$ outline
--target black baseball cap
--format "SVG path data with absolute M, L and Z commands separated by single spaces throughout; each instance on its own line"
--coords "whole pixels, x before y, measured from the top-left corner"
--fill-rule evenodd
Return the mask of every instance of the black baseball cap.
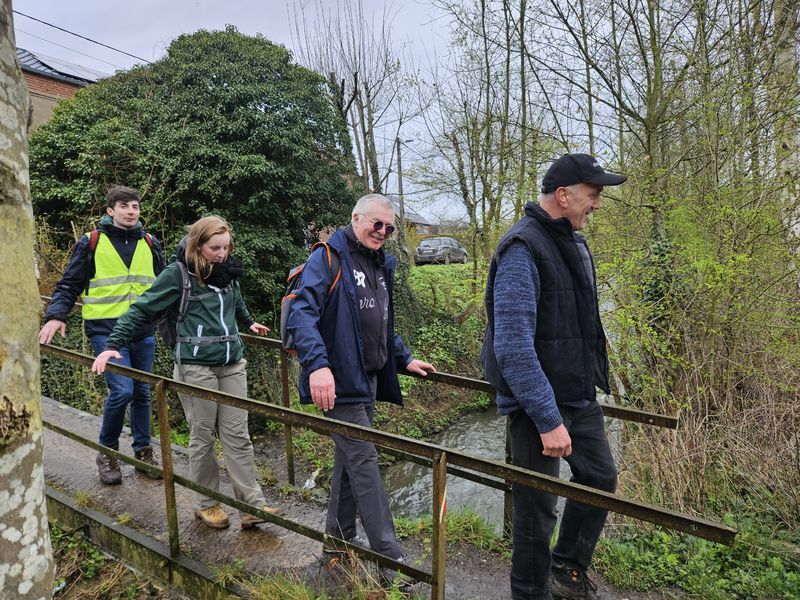
M 552 192 L 559 188 L 581 183 L 588 183 L 603 186 L 613 186 L 621 184 L 627 180 L 627 176 L 605 172 L 596 159 L 590 155 L 579 153 L 563 155 L 551 164 L 542 181 L 542 193 L 547 194 Z

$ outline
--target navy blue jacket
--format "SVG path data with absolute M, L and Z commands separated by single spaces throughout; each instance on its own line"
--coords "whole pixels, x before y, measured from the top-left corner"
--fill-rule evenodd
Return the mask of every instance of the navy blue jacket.
M 288 326 L 293 334 L 301 366 L 299 393 L 301 402 L 308 405 L 312 402 L 309 385 L 309 373 L 328 366 L 334 375 L 337 403 L 365 403 L 371 400 L 368 376 L 364 368 L 364 355 L 355 284 L 353 276 L 353 264 L 344 230 L 339 229 L 327 243 L 339 255 L 341 262 L 341 280 L 329 296 L 330 275 L 323 247 L 311 255 L 303 271 L 302 278 L 288 321 Z M 388 360 L 378 374 L 377 400 L 402 404 L 402 396 L 398 380 L 398 370 L 403 369 L 412 359 L 410 352 L 399 335 L 394 332 L 394 312 L 392 298 L 393 280 L 396 261 L 392 255 L 385 255 L 385 278 L 389 295 L 389 308 L 387 340 Z
M 93 274 L 94 265 L 89 255 L 89 238 L 84 234 L 75 245 L 68 265 L 61 280 L 56 284 L 53 295 L 44 315 L 44 322 L 55 319 L 65 322 L 72 308 L 83 292 Z M 106 215 L 101 219 L 98 229 L 107 235 L 125 264 L 129 267 L 139 239 L 144 236 L 145 230 L 139 225 L 129 230 L 115 227 L 111 218 Z M 118 319 L 93 319 L 84 321 L 86 336 L 103 335 L 110 335 Z M 151 235 L 152 243 L 154 272 L 156 276 L 163 270 L 164 264 L 162 246 L 155 237 Z M 132 340 L 155 334 L 155 324 L 151 323 L 135 335 Z

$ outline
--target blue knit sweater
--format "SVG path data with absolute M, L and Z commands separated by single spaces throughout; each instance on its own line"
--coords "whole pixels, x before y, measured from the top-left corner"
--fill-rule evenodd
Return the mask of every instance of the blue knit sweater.
M 501 374 L 513 393 L 513 397 L 497 392 L 498 413 L 506 415 L 522 408 L 532 420 L 540 433 L 548 433 L 563 423 L 553 390 L 541 366 L 534 346 L 540 285 L 539 274 L 530 251 L 524 242 L 516 240 L 500 255 L 493 289 L 494 301 L 494 349 Z

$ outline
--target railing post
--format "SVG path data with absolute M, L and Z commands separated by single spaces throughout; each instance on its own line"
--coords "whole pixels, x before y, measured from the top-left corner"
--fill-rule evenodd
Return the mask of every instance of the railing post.
M 284 424 L 284 432 L 288 482 L 291 486 L 295 484 L 295 474 L 292 433 L 292 427 L 288 424 Z M 282 393 L 282 402 L 284 407 L 290 408 L 288 372 L 288 360 L 286 351 L 280 349 L 280 365 Z
M 432 486 L 433 490 L 432 511 L 432 569 L 431 600 L 445 600 L 446 529 L 447 464 L 445 452 L 438 452 L 434 455 L 432 467 Z
M 510 542 L 512 538 L 513 514 L 513 495 L 511 489 L 504 492 L 503 532 L 503 538 Z M 510 432 L 510 421 L 506 418 L 505 429 L 505 461 L 508 465 L 512 463 L 512 458 Z
M 169 551 L 172 558 L 176 557 L 180 552 L 178 520 L 177 513 L 170 438 L 170 430 L 166 392 L 169 383 L 162 379 L 156 386 L 158 420 L 161 448 L 161 455 L 168 530 Z

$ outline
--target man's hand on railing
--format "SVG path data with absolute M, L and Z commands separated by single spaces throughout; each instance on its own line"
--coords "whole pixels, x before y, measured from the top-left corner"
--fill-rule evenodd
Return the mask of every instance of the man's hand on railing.
M 56 332 L 60 330 L 61 337 L 64 338 L 65 334 L 66 322 L 56 319 L 51 319 L 46 322 L 40 330 L 39 339 L 39 343 L 45 344 L 49 344 L 52 340 Z
M 92 365 L 91 369 L 93 373 L 101 374 L 105 371 L 106 365 L 109 360 L 113 358 L 121 360 L 122 358 L 121 354 L 115 350 L 105 350 L 97 356 Z
M 435 367 L 431 364 L 417 359 L 413 359 L 406 365 L 405 369 L 410 372 L 423 376 L 427 376 L 428 372 L 434 372 L 436 371 Z

